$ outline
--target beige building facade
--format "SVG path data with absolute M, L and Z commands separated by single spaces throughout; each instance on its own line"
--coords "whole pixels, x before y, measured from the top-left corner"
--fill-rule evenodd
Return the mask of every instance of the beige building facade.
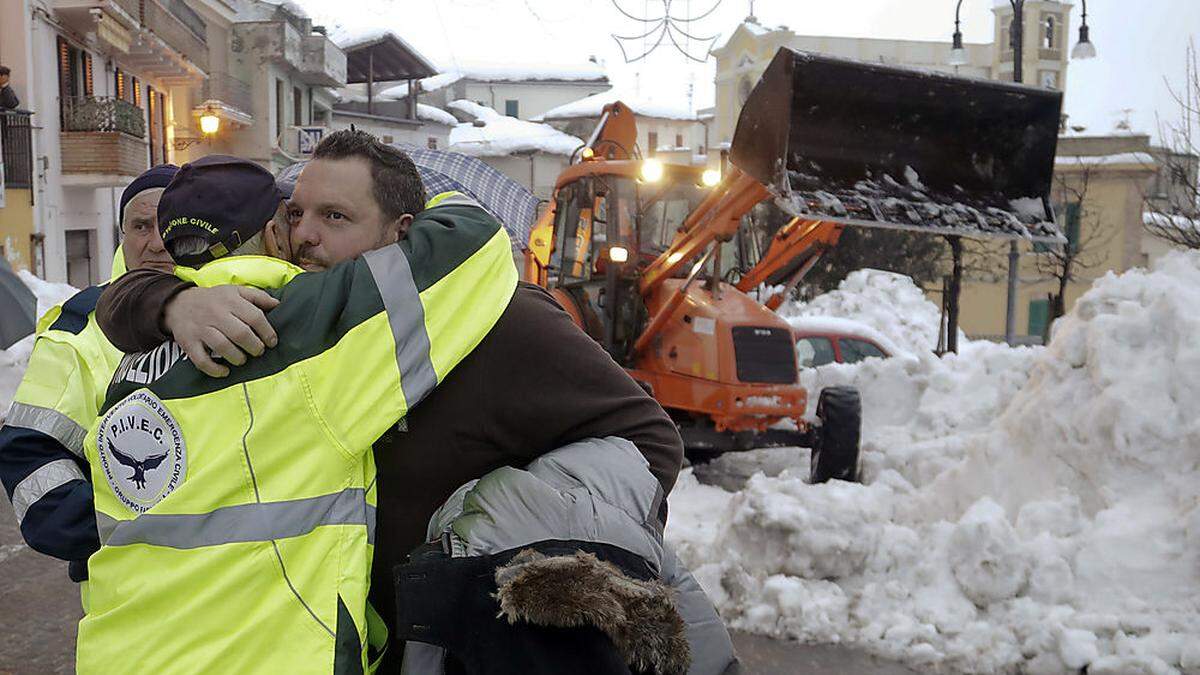
M 1111 136 L 1065 136 L 1059 140 L 1052 194 L 1057 220 L 1073 246 L 1077 247 L 1076 259 L 1088 267 L 1077 267 L 1075 279 L 1065 288 L 1064 305 L 1065 311 L 1103 275 L 1146 266 L 1171 249 L 1171 245 L 1147 232 L 1143 223 L 1147 200 L 1165 199 L 1173 184 L 1182 184 L 1163 174 L 1162 149 L 1152 146 L 1147 135 L 1125 133 Z M 1059 287 L 1043 248 L 1022 245 L 1015 327 L 1023 342 L 1037 343 L 1045 332 L 1052 313 L 1050 297 Z M 1006 303 L 1006 279 L 999 265 L 1005 261 L 1006 247 L 994 247 L 991 257 L 996 274 L 970 274 L 963 284 L 960 325 L 969 336 L 995 338 L 1003 335 Z M 1193 163 L 1192 175 L 1184 177 L 1183 182 L 1197 180 Z
M 0 3 L 0 62 L 12 69 L 12 84 L 22 102 L 20 112 L 5 113 L 2 126 L 7 195 L 0 210 L 0 252 L 14 267 L 27 269 L 44 278 L 83 287 L 107 279 L 119 235 L 118 204 L 122 188 L 152 164 L 185 161 L 188 156 L 178 142 L 196 122 L 192 107 L 210 72 L 223 66 L 212 45 L 221 44 L 237 12 L 232 0 L 198 0 L 186 3 L 161 0 L 6 0 Z

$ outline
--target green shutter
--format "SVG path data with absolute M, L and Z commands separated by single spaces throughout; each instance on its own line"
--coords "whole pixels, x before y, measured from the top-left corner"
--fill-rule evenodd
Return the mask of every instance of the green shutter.
M 1030 300 L 1029 307 L 1028 329 L 1027 334 L 1033 336 L 1042 336 L 1045 332 L 1046 327 L 1049 317 L 1049 301 L 1046 299 Z
M 1081 204 L 1076 202 L 1066 204 L 1065 214 L 1066 230 L 1063 234 L 1067 235 L 1069 250 L 1072 253 L 1078 252 L 1079 248 L 1081 215 Z

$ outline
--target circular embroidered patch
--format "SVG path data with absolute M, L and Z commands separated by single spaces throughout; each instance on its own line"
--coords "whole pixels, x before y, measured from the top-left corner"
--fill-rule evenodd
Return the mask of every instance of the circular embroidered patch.
M 178 425 L 164 404 L 149 390 L 142 389 L 128 396 L 113 407 L 104 417 L 97 433 L 97 450 L 105 476 L 117 497 L 130 509 L 139 513 L 147 511 L 176 489 L 186 476 L 186 446 Z

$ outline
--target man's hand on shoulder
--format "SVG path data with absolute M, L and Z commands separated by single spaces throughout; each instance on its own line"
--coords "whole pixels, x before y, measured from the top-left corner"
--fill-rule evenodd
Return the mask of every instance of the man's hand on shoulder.
M 218 364 L 209 354 L 221 357 L 229 363 L 240 366 L 246 362 L 248 356 L 259 356 L 269 347 L 274 347 L 279 339 L 264 314 L 280 303 L 277 299 L 259 289 L 230 285 L 208 288 L 189 288 L 180 292 L 169 301 L 163 313 L 163 327 L 181 347 L 198 369 L 210 376 L 223 377 L 229 374 L 228 367 Z

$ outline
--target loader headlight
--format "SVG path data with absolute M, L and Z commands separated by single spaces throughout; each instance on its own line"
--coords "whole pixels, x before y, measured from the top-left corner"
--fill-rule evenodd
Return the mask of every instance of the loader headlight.
M 721 180 L 721 172 L 717 169 L 707 169 L 702 174 L 702 184 L 707 187 L 713 187 L 719 184 Z
M 610 260 L 615 263 L 625 263 L 628 259 L 628 250 L 621 246 L 613 246 L 608 251 Z
M 653 183 L 658 181 L 662 178 L 664 171 L 663 163 L 655 159 L 647 159 L 643 161 L 641 169 L 641 176 L 644 181 Z

